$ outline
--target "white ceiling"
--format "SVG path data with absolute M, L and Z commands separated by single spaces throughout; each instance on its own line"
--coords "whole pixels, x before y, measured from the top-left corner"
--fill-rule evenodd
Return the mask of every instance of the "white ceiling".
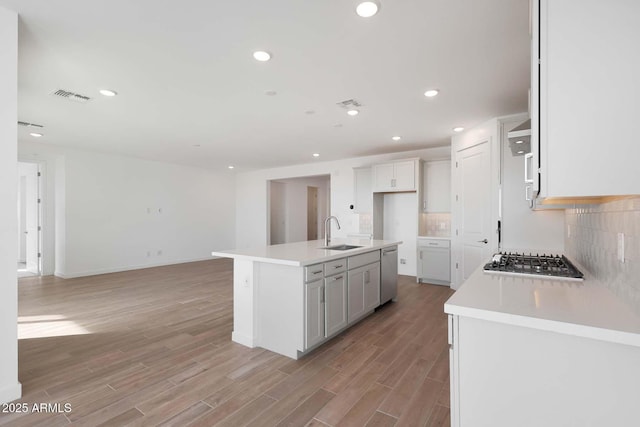
M 470 127 L 492 117 L 526 111 L 529 70 L 528 0 L 383 0 L 378 15 L 365 20 L 354 13 L 357 0 L 258 0 L 236 1 L 204 0 L 64 0 L 0 0 L 0 5 L 20 12 L 19 79 L 19 120 L 45 125 L 40 142 L 220 169 L 232 164 L 241 170 L 314 162 L 311 153 L 320 152 L 319 161 L 415 149 L 449 144 L 453 126 Z M 60 88 L 95 97 L 86 104 L 79 104 L 49 95 Z M 351 117 L 335 103 L 354 98 L 363 104 L 360 115 Z M 271 51 L 273 60 L 261 64 L 252 58 L 253 50 Z M 118 91 L 118 97 L 106 98 L 97 93 L 102 87 Z M 428 88 L 439 88 L 441 94 L 431 100 L 422 94 Z M 20 128 L 19 140 L 33 140 L 27 128 Z M 403 137 L 399 143 L 390 140 L 395 134 Z M 270 89 L 277 92 L 277 96 L 265 96 Z

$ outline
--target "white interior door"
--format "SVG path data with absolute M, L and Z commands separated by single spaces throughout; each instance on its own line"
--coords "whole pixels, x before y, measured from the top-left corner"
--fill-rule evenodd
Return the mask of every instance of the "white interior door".
M 458 231 L 461 236 L 462 247 L 459 256 L 460 267 L 463 281 L 467 279 L 475 269 L 491 255 L 490 235 L 491 225 L 491 191 L 490 156 L 490 145 L 487 141 L 456 152 L 457 167 L 456 172 L 458 183 L 458 200 L 461 222 Z

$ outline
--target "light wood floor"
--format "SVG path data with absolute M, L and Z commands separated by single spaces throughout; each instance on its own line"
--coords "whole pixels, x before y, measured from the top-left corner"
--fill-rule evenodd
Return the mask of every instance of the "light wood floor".
M 112 425 L 237 426 L 344 426 L 449 426 L 448 350 L 443 302 L 452 294 L 448 288 L 431 285 L 416 285 L 414 277 L 400 276 L 398 301 L 382 307 L 372 315 L 298 362 L 262 349 L 250 349 L 232 342 L 232 264 L 230 260 L 208 261 L 67 280 L 52 277 L 19 279 L 19 378 L 23 386 L 23 400 L 31 406 L 35 403 L 69 403 L 72 411 L 64 413 L 0 414 L 0 425 L 33 426 L 77 425 L 82 426 Z

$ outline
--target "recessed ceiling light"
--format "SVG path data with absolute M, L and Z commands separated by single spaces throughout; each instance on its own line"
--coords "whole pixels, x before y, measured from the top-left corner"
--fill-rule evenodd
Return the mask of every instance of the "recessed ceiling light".
M 256 61 L 264 62 L 269 61 L 271 58 L 271 54 L 265 51 L 255 51 L 253 54 L 254 59 L 258 60 Z
M 30 133 L 31 136 L 34 137 L 38 138 L 43 136 L 43 134 L 39 133 Z
M 356 13 L 360 16 L 366 18 L 374 16 L 378 12 L 379 6 L 377 2 L 371 1 L 360 2 L 356 8 Z
M 318 153 L 313 153 L 313 157 L 317 157 L 316 158 L 320 156 L 320 154 Z
M 424 94 L 424 96 L 429 97 L 433 97 L 439 94 L 439 90 L 433 89 L 429 89 L 431 90 L 427 90 Z
M 518 154 L 524 154 L 524 150 L 521 150 L 516 153 Z
M 234 166 L 233 165 L 229 165 L 228 168 L 229 169 L 234 169 Z
M 104 96 L 111 97 L 113 97 L 117 95 L 117 92 L 107 89 L 102 89 L 98 92 Z
M 521 140 L 519 140 L 514 143 L 516 144 L 521 144 L 525 141 Z
M 453 130 L 455 132 L 460 132 L 464 131 L 464 127 L 454 127 Z
M 393 141 L 397 141 L 401 140 L 401 137 L 399 136 L 393 136 L 392 139 Z
M 351 109 L 353 110 L 349 110 L 348 109 L 347 114 L 351 116 L 355 116 L 359 114 L 359 110 L 355 109 Z

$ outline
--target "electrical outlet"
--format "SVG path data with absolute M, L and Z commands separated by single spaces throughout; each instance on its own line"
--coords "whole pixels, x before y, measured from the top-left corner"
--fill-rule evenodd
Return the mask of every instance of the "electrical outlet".
M 406 259 L 402 258 L 400 260 L 400 264 L 406 264 Z
M 150 257 L 151 255 L 151 251 L 147 251 L 147 257 Z
M 158 250 L 157 253 L 158 256 L 161 256 L 163 252 L 162 250 Z

